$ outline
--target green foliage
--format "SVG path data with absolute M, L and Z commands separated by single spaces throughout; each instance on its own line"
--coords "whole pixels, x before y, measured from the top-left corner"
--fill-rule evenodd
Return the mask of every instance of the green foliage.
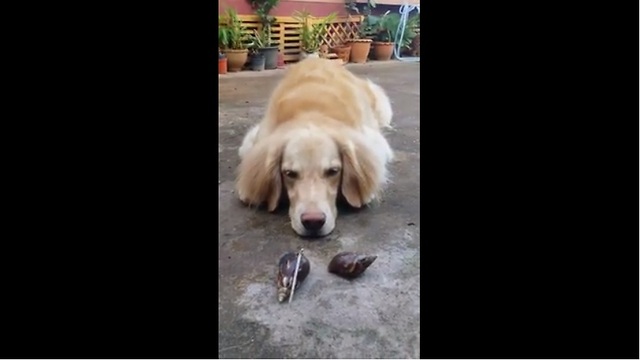
M 345 7 L 345 8 L 349 13 L 354 14 L 360 14 L 360 10 L 358 7 L 358 3 L 354 0 L 346 0 Z M 371 8 L 375 8 L 376 4 L 374 0 L 369 0 L 365 6 L 363 7 L 363 11 L 364 15 L 369 15 L 371 12 Z
M 301 11 L 296 11 L 293 16 L 302 26 L 299 33 L 300 34 L 301 48 L 304 51 L 308 53 L 313 53 L 318 51 L 321 45 L 322 37 L 327 33 L 327 24 L 334 20 L 336 17 L 336 13 L 332 13 L 321 20 L 312 24 L 309 23 L 310 13 L 305 10 Z
M 263 47 L 271 46 L 271 28 L 275 23 L 277 19 L 273 16 L 269 15 L 272 9 L 276 7 L 280 0 L 247 0 L 256 13 L 259 18 L 262 25 L 262 29 L 268 33 L 268 38 L 265 34 L 267 41 L 265 42 L 263 41 Z M 266 38 L 261 38 L 264 40 Z
M 391 29 L 393 26 L 393 22 L 391 19 L 395 14 L 389 14 L 389 10 L 381 16 L 368 15 L 366 19 L 369 25 L 370 29 L 369 31 L 373 37 L 375 41 L 388 42 L 392 42 L 394 41 L 392 36 Z
M 371 15 L 372 9 L 376 7 L 375 1 L 369 0 L 363 8 L 362 15 L 363 13 L 364 17 L 358 28 L 358 38 L 369 38 L 373 39 L 377 35 L 377 31 L 376 27 L 380 17 Z M 355 12 L 359 13 L 358 9 L 356 4 Z
M 219 47 L 222 49 L 228 48 L 229 42 L 229 33 L 226 28 L 222 25 L 220 23 L 220 18 L 219 20 L 218 31 L 218 35 Z
M 400 28 L 401 18 L 400 14 L 388 12 L 381 16 L 369 15 L 364 21 L 365 25 L 360 28 L 367 29 L 366 36 L 373 37 L 376 41 L 387 42 L 395 42 L 398 35 L 398 31 L 402 31 L 404 29 Z M 402 36 L 402 42 L 401 47 L 408 47 L 416 34 L 415 30 L 419 27 L 419 16 L 418 15 L 408 18 Z
M 275 23 L 275 17 L 269 15 L 270 11 L 278 5 L 279 0 L 247 0 L 260 19 L 263 26 L 269 27 Z
M 267 28 L 260 31 L 254 30 L 252 36 L 251 34 L 252 43 L 251 50 L 253 54 L 259 49 L 271 46 L 271 36 L 270 29 Z
M 419 28 L 420 23 L 419 22 L 420 18 L 418 14 L 408 18 L 404 31 L 402 35 L 402 41 L 401 48 L 409 47 L 416 34 L 415 30 Z M 388 20 L 387 25 L 390 30 L 391 41 L 395 41 L 394 39 L 399 36 L 398 31 L 403 29 L 398 29 L 400 22 L 400 14 L 391 14 Z
M 228 8 L 223 15 L 219 17 L 218 30 L 218 37 L 220 46 L 224 49 L 242 50 L 251 45 L 250 37 L 246 32 L 246 28 L 242 23 L 234 9 Z
M 369 38 L 373 39 L 377 33 L 377 27 L 378 17 L 370 15 L 366 15 L 363 19 L 358 27 L 358 38 Z

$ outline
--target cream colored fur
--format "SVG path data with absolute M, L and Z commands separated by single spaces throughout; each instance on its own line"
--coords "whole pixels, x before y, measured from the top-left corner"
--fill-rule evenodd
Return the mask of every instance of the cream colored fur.
M 236 185 L 240 200 L 249 205 L 266 204 L 269 211 L 276 210 L 284 193 L 288 196 L 290 204 L 289 213 L 293 230 L 301 236 L 325 236 L 334 229 L 337 215 L 336 198 L 340 192 L 351 206 L 360 207 L 369 203 L 378 196 L 388 179 L 387 165 L 393 159 L 393 151 L 380 130 L 390 126 L 393 114 L 390 101 L 382 88 L 369 80 L 359 78 L 340 65 L 324 59 L 307 59 L 291 67 L 271 95 L 264 118 L 247 132 L 239 149 L 240 163 Z M 326 215 L 326 220 L 321 229 L 313 232 L 305 228 L 300 216 L 311 213 Z

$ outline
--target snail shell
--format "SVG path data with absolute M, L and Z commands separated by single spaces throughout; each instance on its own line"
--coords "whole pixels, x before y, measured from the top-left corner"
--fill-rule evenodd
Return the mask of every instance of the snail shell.
M 331 261 L 328 266 L 328 272 L 347 278 L 355 278 L 359 276 L 377 259 L 377 255 L 362 255 L 351 252 L 343 252 L 336 255 Z
M 277 278 L 278 296 L 278 301 L 282 302 L 290 296 L 293 282 L 298 254 L 297 252 L 288 252 L 279 259 Z M 310 269 L 310 264 L 307 258 L 303 254 L 300 260 L 300 264 L 298 268 L 298 273 L 296 281 L 296 291 L 309 273 Z

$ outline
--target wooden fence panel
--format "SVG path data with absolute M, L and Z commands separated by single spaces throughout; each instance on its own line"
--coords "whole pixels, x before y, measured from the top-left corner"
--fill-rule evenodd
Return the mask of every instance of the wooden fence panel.
M 295 62 L 299 60 L 300 48 L 300 39 L 299 32 L 302 24 L 292 17 L 276 17 L 276 21 L 272 28 L 272 45 L 277 46 L 283 55 L 286 63 Z M 322 43 L 328 45 L 330 48 L 345 42 L 356 37 L 358 26 L 362 19 L 362 16 L 349 16 L 347 17 L 338 17 L 327 25 L 328 30 L 323 39 Z M 261 30 L 262 26 L 257 15 L 239 15 L 239 18 L 247 29 L 246 32 L 252 34 L 254 30 Z M 309 23 L 320 22 L 322 18 L 311 17 Z

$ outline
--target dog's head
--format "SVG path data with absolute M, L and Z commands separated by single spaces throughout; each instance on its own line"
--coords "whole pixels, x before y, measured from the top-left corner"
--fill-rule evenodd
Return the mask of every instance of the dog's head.
M 376 152 L 357 133 L 349 131 L 337 132 L 328 132 L 318 128 L 308 127 L 274 134 L 258 143 L 244 158 L 239 168 L 238 188 L 244 201 L 256 205 L 266 202 L 269 212 L 276 209 L 283 194 L 287 195 L 290 203 L 289 214 L 293 230 L 301 236 L 324 236 L 332 232 L 335 227 L 337 213 L 336 200 L 340 191 L 350 206 L 358 208 L 369 202 L 378 190 L 380 176 L 382 171 L 380 163 L 375 157 Z

